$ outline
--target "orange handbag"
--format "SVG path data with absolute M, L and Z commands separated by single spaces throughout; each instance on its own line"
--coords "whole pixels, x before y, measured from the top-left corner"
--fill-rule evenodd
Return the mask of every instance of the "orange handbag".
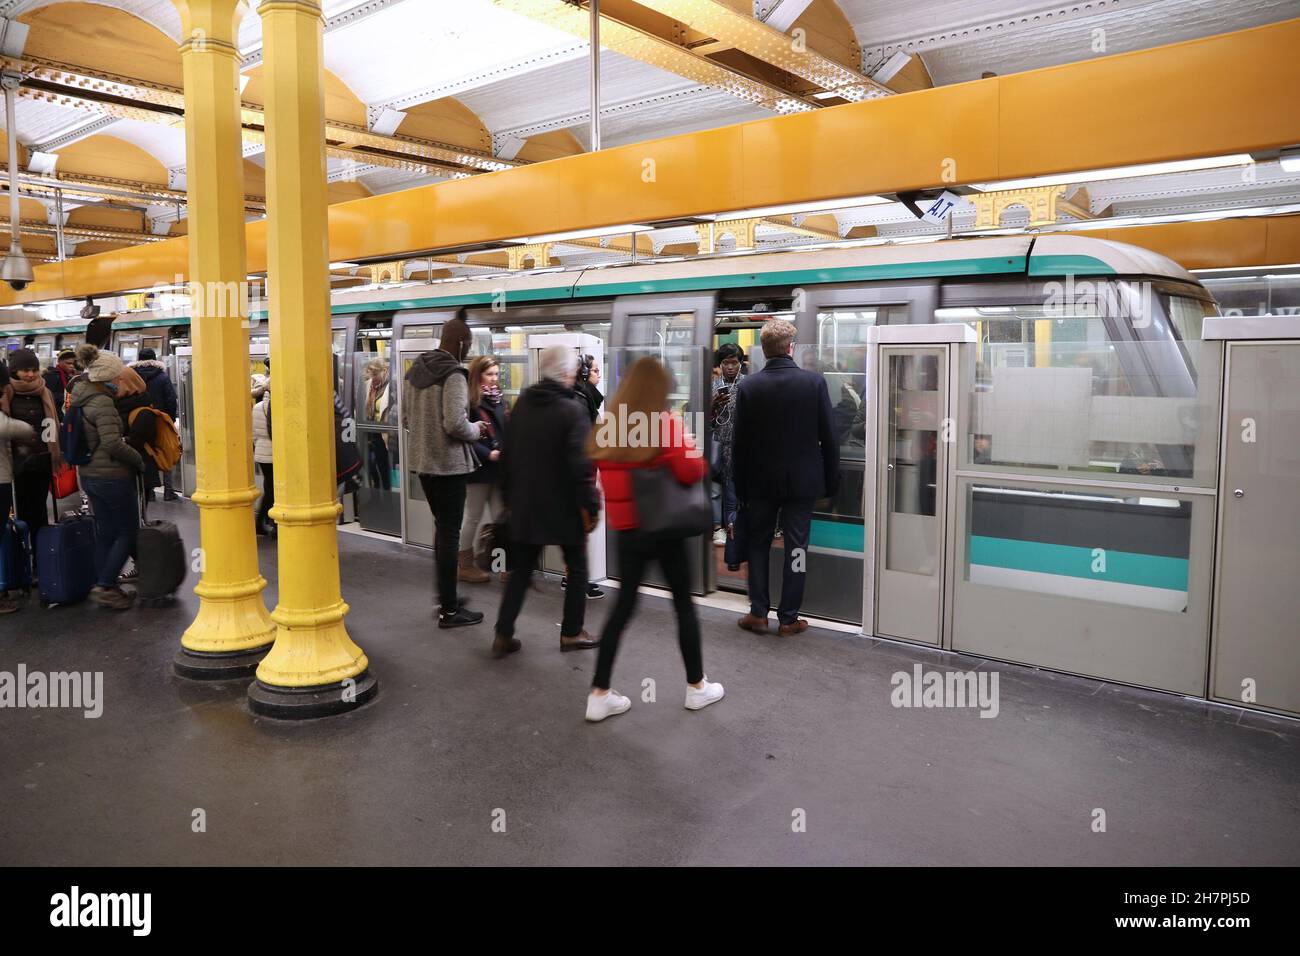
M 51 491 L 56 499 L 61 499 L 78 492 L 79 488 L 75 467 L 68 465 L 56 470 L 52 476 Z

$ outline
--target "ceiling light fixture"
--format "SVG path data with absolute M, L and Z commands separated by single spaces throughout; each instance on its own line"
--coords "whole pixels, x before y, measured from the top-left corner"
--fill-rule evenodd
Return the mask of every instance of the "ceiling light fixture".
M 983 183 L 970 184 L 973 188 L 983 191 L 1001 191 L 1044 186 L 1076 184 L 1146 176 L 1249 165 L 1255 162 L 1249 154 L 1232 154 L 1223 156 L 1097 169 Z

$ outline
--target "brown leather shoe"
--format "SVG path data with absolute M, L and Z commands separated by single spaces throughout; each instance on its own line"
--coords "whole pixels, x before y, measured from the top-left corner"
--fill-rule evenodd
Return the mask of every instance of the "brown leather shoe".
M 490 581 L 490 575 L 477 567 L 473 562 L 473 550 L 461 550 L 458 555 L 458 581 L 468 583 L 485 583 Z
M 599 640 L 593 637 L 584 629 L 579 634 L 569 636 L 561 635 L 560 640 L 561 650 L 566 651 L 593 648 L 599 646 Z
M 521 649 L 521 643 L 517 638 L 511 637 L 507 637 L 498 633 L 494 637 L 491 649 L 491 656 L 496 659 L 502 658 Z
M 792 624 L 781 624 L 779 627 L 779 635 L 784 637 L 799 634 L 807 630 L 809 626 L 807 620 L 799 618 Z
M 742 629 L 756 633 L 766 633 L 768 630 L 768 618 L 748 613 L 738 620 L 738 626 Z

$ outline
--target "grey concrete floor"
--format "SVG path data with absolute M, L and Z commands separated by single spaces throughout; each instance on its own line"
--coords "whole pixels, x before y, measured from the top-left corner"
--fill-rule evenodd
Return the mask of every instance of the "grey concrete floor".
M 66 710 L 0 709 L 0 862 L 7 864 L 673 864 L 1248 865 L 1300 863 L 1300 723 L 1155 693 L 817 630 L 793 639 L 754 636 L 735 628 L 735 614 L 701 607 L 707 672 L 728 688 L 725 700 L 699 713 L 683 710 L 684 680 L 669 603 L 645 596 L 617 660 L 614 685 L 634 699 L 631 713 L 592 726 L 582 720 L 595 652 L 560 653 L 557 634 L 562 592 L 553 578 L 529 596 L 519 630 L 525 650 L 502 662 L 487 656 L 499 586 L 470 586 L 465 593 L 489 618 L 480 627 L 439 632 L 431 617 L 432 558 L 345 533 L 339 537 L 349 632 L 366 651 L 382 688 L 376 702 L 345 716 L 294 725 L 255 717 L 247 710 L 243 684 L 192 684 L 172 676 L 169 663 L 198 600 L 187 592 L 174 608 L 113 614 L 87 606 L 43 610 L 34 604 L 0 620 L 0 671 L 104 671 L 106 704 L 99 720 Z M 999 670 L 1000 714 L 993 720 L 959 709 L 897 709 L 890 704 L 891 675 L 916 663 L 936 668 Z M 156 509 L 178 520 L 191 546 L 198 543 L 195 508 L 184 502 Z M 275 604 L 275 544 L 260 543 L 269 607 Z M 612 606 L 612 596 L 589 604 L 588 628 L 595 633 Z M 645 678 L 656 681 L 657 703 L 640 700 Z M 1096 808 L 1105 810 L 1106 832 L 1092 832 Z M 206 833 L 192 831 L 197 808 L 206 816 Z M 799 809 L 807 829 L 793 832 Z

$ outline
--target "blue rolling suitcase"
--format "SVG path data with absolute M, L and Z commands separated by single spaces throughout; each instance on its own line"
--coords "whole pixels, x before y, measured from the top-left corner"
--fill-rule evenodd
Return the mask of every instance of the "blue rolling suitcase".
M 11 591 L 21 591 L 24 595 L 30 592 L 32 581 L 32 555 L 30 534 L 26 523 L 6 515 L 0 519 L 0 599 Z
M 36 568 L 41 599 L 48 604 L 73 604 L 85 600 L 95 583 L 95 536 L 93 519 L 85 515 L 74 514 L 40 530 L 37 536 Z

